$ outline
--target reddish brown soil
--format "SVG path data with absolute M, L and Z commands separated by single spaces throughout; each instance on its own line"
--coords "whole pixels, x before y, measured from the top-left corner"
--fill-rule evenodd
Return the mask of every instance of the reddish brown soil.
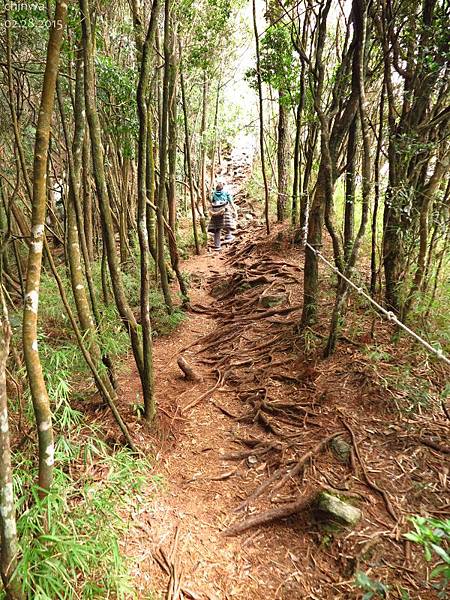
M 363 593 L 352 585 L 358 570 L 389 586 L 389 598 L 402 598 L 402 590 L 407 590 L 411 599 L 438 598 L 428 582 L 421 550 L 401 537 L 409 529 L 408 514 L 448 515 L 448 454 L 426 447 L 417 436 L 445 445 L 448 421 L 442 411 L 401 412 L 406 393 L 385 382 L 395 366 L 413 351 L 406 339 L 395 345 L 390 341 L 390 325 L 369 317 L 364 306 L 351 299 L 347 334 L 332 359 L 322 360 L 320 354 L 332 304 L 332 290 L 321 308 L 322 322 L 315 327 L 319 337 L 300 338 L 293 327 L 301 314 L 297 311 L 282 317 L 290 324 L 283 335 L 290 345 L 284 369 L 275 347 L 267 368 L 281 364 L 276 375 L 271 370 L 266 382 L 272 400 L 297 403 L 312 412 L 301 421 L 269 421 L 276 429 L 271 431 L 259 420 L 234 418 L 253 414 L 238 395 L 242 381 L 229 380 L 184 415 L 181 409 L 202 396 L 218 380 L 213 361 L 222 357 L 222 372 L 236 359 L 236 348 L 246 351 L 246 340 L 257 330 L 242 323 L 242 338 L 231 343 L 229 361 L 224 352 L 230 343 L 217 336 L 216 346 L 201 354 L 201 345 L 189 348 L 183 355 L 205 379 L 200 384 L 185 382 L 175 361 L 182 350 L 218 328 L 229 315 L 222 313 L 216 285 L 222 281 L 228 286 L 238 267 L 227 261 L 245 248 L 242 258 L 246 269 L 258 264 L 267 253 L 275 260 L 302 267 L 303 253 L 292 246 L 288 230 L 278 229 L 267 239 L 261 229 L 251 228 L 232 249 L 218 255 L 208 252 L 185 262 L 182 269 L 191 273 L 191 304 L 214 308 L 215 314 L 189 313 L 189 318 L 171 336 L 158 340 L 155 346 L 157 398 L 160 409 L 159 430 L 150 441 L 154 454 L 154 473 L 163 479 L 158 490 L 152 483 L 144 497 L 137 498 L 123 550 L 137 561 L 134 575 L 142 599 L 150 592 L 163 598 L 169 580 L 153 557 L 160 547 L 169 554 L 177 530 L 180 585 L 201 599 L 360 599 Z M 226 527 L 248 515 L 303 496 L 323 487 L 354 495 L 364 517 L 355 529 L 334 534 L 324 530 L 306 513 L 231 537 L 222 534 Z M 351 465 L 342 465 L 329 449 L 308 461 L 302 473 L 279 489 L 270 502 L 266 492 L 243 513 L 234 510 L 285 458 L 298 459 L 326 436 L 343 429 L 346 441 L 352 442 L 345 424 L 352 429 L 368 480 L 386 494 L 386 498 L 369 483 L 354 452 Z M 285 445 L 278 455 L 267 452 L 254 459 L 229 460 L 223 457 L 247 449 L 237 438 L 251 438 Z M 413 375 L 429 378 L 432 386 L 446 374 L 421 358 Z M 132 369 L 121 383 L 127 403 L 135 402 L 140 390 L 136 374 Z M 301 303 L 301 276 L 284 284 L 290 305 Z M 379 349 L 395 358 L 391 362 L 386 353 L 376 362 L 367 351 L 372 325 Z M 138 444 L 149 447 L 149 439 L 142 424 L 136 424 L 133 434 Z M 236 372 L 249 377 L 257 367 L 248 364 Z M 294 437 L 297 442 L 292 452 L 285 441 Z M 264 327 L 258 330 L 259 342 L 265 339 Z M 388 513 L 389 502 L 397 519 Z M 249 240 L 258 242 L 252 249 Z

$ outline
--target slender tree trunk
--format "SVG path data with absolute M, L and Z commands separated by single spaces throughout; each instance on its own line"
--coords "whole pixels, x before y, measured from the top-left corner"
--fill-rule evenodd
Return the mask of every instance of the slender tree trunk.
M 213 141 L 211 147 L 211 156 L 210 179 L 210 189 L 213 190 L 214 186 L 215 176 L 216 154 L 217 144 L 218 124 L 219 114 L 220 100 L 221 82 L 219 77 L 217 85 L 215 106 L 213 128 Z
M 277 146 L 277 174 L 278 178 L 277 213 L 277 221 L 282 222 L 285 217 L 287 199 L 289 164 L 289 114 L 287 106 L 283 103 L 284 97 L 283 91 L 279 91 L 278 109 L 279 109 L 277 133 L 278 133 Z
M 383 136 L 384 111 L 385 93 L 384 81 L 381 92 L 379 115 L 379 123 L 377 144 L 374 165 L 374 200 L 373 213 L 371 227 L 371 277 L 370 290 L 372 297 L 376 297 L 377 287 L 377 275 L 378 271 L 377 264 L 377 225 L 381 183 L 380 176 L 380 164 Z
M 303 307 L 300 328 L 305 328 L 315 321 L 317 314 L 317 298 L 319 282 L 319 276 L 318 259 L 314 251 L 321 251 L 322 241 L 322 232 L 324 209 L 326 198 L 326 188 L 324 162 L 324 154 L 322 153 L 314 197 L 309 215 L 309 221 L 307 229 L 307 245 L 305 249 L 304 282 Z M 321 13 L 321 19 L 318 30 L 316 57 L 316 69 L 318 77 L 315 93 L 316 112 L 322 100 L 324 80 L 324 68 L 322 62 L 322 57 L 325 43 L 327 27 L 327 21 L 331 0 L 328 0 Z M 321 150 L 324 146 L 324 129 L 322 125 L 321 130 Z
M 157 274 L 157 260 L 156 237 L 156 212 L 151 208 L 150 204 L 154 204 L 156 183 L 155 178 L 155 150 L 153 142 L 153 135 L 154 129 L 153 122 L 153 118 L 150 110 L 148 110 L 147 139 L 146 177 L 147 193 L 147 198 L 150 202 L 147 206 L 146 213 L 147 230 L 148 234 L 149 249 L 155 265 L 155 274 Z
M 319 286 L 319 277 L 318 260 L 312 249 L 306 245 L 305 252 L 304 281 L 304 290 L 303 307 L 301 321 L 301 328 L 311 325 L 316 320 L 317 312 L 317 298 Z M 319 176 L 316 184 L 316 188 L 309 216 L 309 223 L 307 237 L 307 243 L 315 249 L 320 251 L 322 246 L 322 234 L 325 194 L 324 172 L 322 168 L 319 168 Z
M 82 171 L 83 175 L 83 212 L 84 234 L 86 242 L 87 253 L 86 255 L 89 262 L 93 262 L 94 258 L 94 237 L 93 233 L 94 229 L 94 209 L 93 198 L 90 181 L 91 163 L 91 158 L 89 140 L 89 135 L 88 131 L 85 135 L 83 145 L 83 167 Z
M 349 130 L 347 149 L 347 158 L 345 184 L 345 199 L 344 222 L 344 257 L 347 261 L 351 253 L 354 236 L 354 212 L 356 185 L 356 157 L 357 141 L 358 119 L 356 115 Z
M 299 181 L 300 209 L 300 215 L 298 232 L 296 237 L 302 246 L 305 244 L 308 233 L 308 226 L 310 206 L 310 201 L 309 184 L 314 161 L 315 150 L 317 138 L 318 128 L 315 123 L 309 126 L 309 130 L 306 141 L 305 164 L 303 176 L 303 181 Z
M 399 291 L 398 286 L 404 253 L 402 240 L 399 236 L 400 230 L 400 222 L 397 209 L 395 204 L 394 191 L 398 185 L 399 177 L 397 166 L 397 155 L 395 146 L 396 116 L 396 109 L 391 70 L 391 59 L 386 32 L 384 32 L 386 39 L 383 50 L 384 62 L 384 79 L 386 88 L 389 138 L 388 150 L 389 180 L 385 195 L 383 218 L 383 264 L 385 275 L 385 293 L 386 303 L 389 308 L 395 311 L 399 310 L 400 304 Z
M 33 191 L 28 174 L 24 150 L 20 140 L 20 134 L 14 98 L 14 85 L 12 71 L 12 58 L 11 35 L 11 28 L 6 27 L 6 46 L 8 93 L 8 103 L 10 108 L 12 125 L 18 153 L 19 161 L 24 178 L 25 186 L 30 200 L 33 196 Z M 5 10 L 5 21 L 9 21 L 9 10 Z
M 6 372 L 11 336 L 11 329 L 7 309 L 2 290 L 0 290 L 1 313 L 0 318 L 0 454 L 1 458 L 0 465 L 0 572 L 7 600 L 24 600 L 24 596 L 21 591 L 20 581 L 14 575 L 17 564 L 17 559 L 19 550 L 16 527 L 16 516 L 13 483 L 9 429 L 8 406 L 6 379 Z
M 144 359 L 136 321 L 125 294 L 116 248 L 116 242 L 111 207 L 106 183 L 104 161 L 104 152 L 101 137 L 100 123 L 96 107 L 95 92 L 95 78 L 91 19 L 90 15 L 89 0 L 79 0 L 82 21 L 85 80 L 85 91 L 86 113 L 89 126 L 94 173 L 102 220 L 103 239 L 109 268 L 115 301 L 121 318 L 129 334 L 135 360 L 140 376 L 144 378 Z
M 39 446 L 39 484 L 42 495 L 51 488 L 54 460 L 54 440 L 50 405 L 39 356 L 37 338 L 37 326 L 41 270 L 45 229 L 47 164 L 50 132 L 61 46 L 67 11 L 67 4 L 61 0 L 57 0 L 54 19 L 55 26 L 51 28 L 47 51 L 47 57 L 37 126 L 34 156 L 31 243 L 28 258 L 23 321 L 23 348 L 38 432 Z
M 432 235 L 429 244 L 429 249 L 422 287 L 422 291 L 426 292 L 428 288 L 430 270 L 433 266 L 433 260 L 437 244 L 444 225 L 444 229 L 450 230 L 449 223 L 450 225 L 449 213 L 450 205 L 449 201 L 450 197 L 450 178 L 447 182 L 443 181 L 441 182 L 441 186 L 443 194 L 440 209 L 437 216 L 436 216 Z
M 298 219 L 298 208 L 301 186 L 301 173 L 300 169 L 301 159 L 301 153 L 300 144 L 301 138 L 302 118 L 301 120 L 302 111 L 301 104 L 299 103 L 296 110 L 296 129 L 294 149 L 294 155 L 293 159 L 294 163 L 294 169 L 292 191 L 291 222 L 294 227 L 297 223 Z
M 435 268 L 432 288 L 429 301 L 425 315 L 425 319 L 427 319 L 435 301 L 438 284 L 441 274 L 444 261 L 447 256 L 450 249 L 450 227 L 447 226 L 446 234 L 442 242 L 442 247 L 440 253 L 436 258 L 436 264 Z M 447 219 L 450 217 L 450 213 L 447 209 Z M 450 187 L 450 181 L 449 184 Z
M 105 306 L 109 306 L 113 301 L 111 293 L 108 272 L 108 266 L 107 249 L 105 241 L 102 235 L 102 242 L 101 265 L 101 272 L 102 292 L 103 302 Z
M 85 126 L 82 155 L 82 170 L 83 176 L 80 190 L 83 194 L 83 202 L 79 193 L 68 198 L 73 200 L 79 241 L 83 258 L 86 279 L 89 292 L 89 296 L 96 327 L 100 329 L 100 313 L 98 307 L 97 293 L 93 277 L 91 264 L 94 259 L 93 216 L 93 209 L 91 187 L 89 182 L 90 162 L 89 139 L 89 133 L 86 121 Z M 91 223 L 86 227 L 87 220 Z M 108 367 L 112 374 L 112 367 Z M 84 106 L 84 97 L 83 99 L 83 108 Z
M 260 65 L 260 56 L 259 37 L 257 25 L 256 10 L 256 0 L 252 0 L 254 33 L 256 53 L 256 60 L 257 66 L 256 70 L 259 100 L 259 129 L 261 165 L 264 187 L 264 210 L 266 229 L 268 235 L 270 232 L 269 207 L 269 190 L 265 164 L 264 137 L 264 122 L 263 99 L 262 79 Z
M 177 154 L 177 139 L 178 135 L 177 124 L 177 76 L 178 72 L 176 55 L 172 39 L 171 50 L 170 72 L 169 83 L 169 116 L 168 139 L 168 182 L 167 186 L 168 208 L 168 221 L 171 228 L 175 233 L 177 226 L 176 164 Z
M 169 157 L 168 190 L 169 218 L 169 222 L 166 228 L 171 264 L 177 278 L 184 305 L 188 304 L 188 292 L 186 284 L 180 268 L 180 261 L 176 238 L 177 218 L 176 170 L 178 127 L 177 94 L 178 60 L 176 52 L 176 34 L 174 30 L 171 42 L 171 53 L 169 87 L 169 97 L 170 101 L 169 112 L 169 136 L 168 149 Z
M 129 222 L 128 215 L 128 180 L 129 170 L 127 167 L 128 159 L 124 158 L 122 168 L 122 183 L 119 196 L 120 196 L 119 223 L 120 253 L 120 258 L 121 264 L 125 264 L 130 259 L 130 246 L 129 241 L 131 232 L 128 227 Z
M 180 82 L 181 88 L 184 119 L 185 137 L 185 153 L 188 173 L 192 220 L 195 248 L 196 254 L 200 255 L 200 249 L 196 219 L 196 214 L 194 194 L 194 186 L 192 170 L 192 166 L 190 148 L 190 140 L 188 118 L 185 89 L 184 78 L 182 68 L 180 74 Z
M 157 199 L 157 252 L 161 286 L 167 310 L 170 313 L 173 309 L 172 301 L 169 287 L 165 256 L 165 237 L 164 214 L 167 169 L 168 163 L 167 157 L 168 137 L 169 105 L 169 101 L 170 57 L 171 53 L 170 47 L 171 27 L 171 0 L 165 0 L 164 7 L 164 38 L 163 42 L 164 58 L 164 65 L 161 120 L 162 118 L 161 133 L 161 137 L 159 151 L 159 181 Z
M 159 11 L 159 0 L 153 1 L 150 19 L 146 37 L 142 49 L 139 82 L 137 92 L 137 106 L 139 125 L 138 156 L 138 231 L 140 250 L 140 272 L 141 276 L 140 297 L 140 303 L 143 349 L 143 373 L 141 377 L 144 400 L 144 416 L 148 424 L 152 422 L 156 414 L 156 407 L 154 395 L 153 358 L 152 331 L 149 306 L 150 280 L 149 262 L 150 258 L 150 250 L 148 237 L 146 211 L 147 207 L 147 184 L 146 180 L 147 170 L 146 166 L 147 156 L 148 124 L 148 112 L 147 100 L 149 85 L 152 49 Z
M 299 94 L 299 101 L 296 113 L 296 131 L 294 151 L 294 176 L 292 202 L 292 206 L 291 223 L 295 226 L 301 216 L 298 208 L 299 200 L 303 205 L 303 199 L 302 190 L 305 191 L 302 183 L 301 166 L 302 162 L 301 158 L 302 154 L 301 145 L 302 121 L 302 117 L 305 105 L 305 85 L 306 63 L 305 58 L 302 53 L 302 49 L 306 47 L 309 24 L 309 10 L 306 11 L 303 21 L 301 44 L 301 50 L 295 41 L 294 45 L 299 54 L 301 62 Z M 300 237 L 297 232 L 294 238 L 296 242 L 299 238 L 303 243 L 306 239 L 306 229 L 303 236 L 300 228 Z
M 200 141 L 201 145 L 200 150 L 201 154 L 200 161 L 200 174 L 201 196 L 202 208 L 203 216 L 201 220 L 201 226 L 203 234 L 207 236 L 206 225 L 206 219 L 208 214 L 207 203 L 206 176 L 207 143 L 205 138 L 207 122 L 208 104 L 208 96 L 209 88 L 206 68 L 204 74 L 202 94 L 202 115 L 200 133 Z

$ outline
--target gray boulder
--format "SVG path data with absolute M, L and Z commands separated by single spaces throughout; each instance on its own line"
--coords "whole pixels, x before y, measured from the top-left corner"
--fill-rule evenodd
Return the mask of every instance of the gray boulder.
M 326 521 L 331 521 L 337 524 L 349 527 L 355 526 L 360 520 L 362 516 L 361 510 L 346 501 L 341 500 L 340 498 L 327 492 L 323 491 L 318 494 L 315 503 L 315 508 L 321 518 Z
M 333 438 L 330 445 L 333 452 L 338 459 L 340 461 L 345 464 L 350 464 L 351 451 L 352 447 L 341 437 L 337 437 Z
M 285 293 L 280 295 L 264 295 L 260 297 L 260 304 L 265 308 L 270 308 L 281 304 L 287 301 L 287 297 Z

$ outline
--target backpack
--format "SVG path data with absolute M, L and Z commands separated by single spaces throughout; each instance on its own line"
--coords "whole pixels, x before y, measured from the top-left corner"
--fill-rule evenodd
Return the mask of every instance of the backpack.
M 222 205 L 212 205 L 209 209 L 209 214 L 211 218 L 214 217 L 221 217 L 225 214 L 227 206 L 226 204 Z

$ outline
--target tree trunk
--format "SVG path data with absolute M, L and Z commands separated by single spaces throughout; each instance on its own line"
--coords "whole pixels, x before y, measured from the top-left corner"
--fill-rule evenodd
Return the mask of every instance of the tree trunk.
M 17 559 L 19 551 L 16 528 L 16 517 L 13 484 L 9 429 L 8 406 L 6 379 L 6 372 L 11 336 L 11 329 L 2 289 L 0 291 L 1 314 L 0 319 L 0 457 L 0 538 L 1 543 L 0 552 L 0 566 L 1 576 L 7 600 L 24 600 L 19 580 L 14 575 L 17 564 Z
M 316 320 L 317 312 L 317 297 L 319 286 L 319 277 L 318 260 L 312 249 L 306 245 L 305 252 L 304 281 L 304 288 L 303 307 L 300 327 L 303 328 L 310 325 Z M 322 168 L 319 168 L 319 173 L 316 185 L 316 188 L 309 216 L 309 221 L 307 237 L 308 244 L 320 252 L 322 245 L 322 233 L 325 198 L 325 191 L 324 172 Z
M 159 10 L 159 0 L 153 0 L 150 19 L 146 37 L 142 47 L 139 82 L 137 92 L 137 108 L 139 124 L 138 155 L 138 232 L 140 251 L 140 306 L 143 348 L 143 372 L 141 377 L 144 402 L 144 416 L 147 422 L 151 423 L 154 419 L 156 414 L 156 407 L 154 397 L 153 353 L 152 332 L 149 307 L 150 277 L 149 265 L 150 253 L 146 216 L 147 204 L 147 168 L 148 110 L 147 99 L 148 93 L 153 43 L 156 29 Z
M 300 210 L 299 228 L 295 239 L 299 241 L 301 245 L 304 245 L 308 234 L 308 226 L 310 206 L 310 201 L 309 184 L 314 161 L 315 150 L 317 138 L 318 128 L 315 123 L 309 126 L 309 130 L 306 141 L 305 164 L 302 183 L 299 180 Z
M 161 118 L 162 122 L 161 129 L 161 137 L 159 149 L 159 181 L 157 197 L 157 253 L 161 287 L 164 297 L 166 308 L 170 314 L 173 310 L 172 300 L 169 287 L 165 256 L 165 237 L 164 214 L 167 168 L 168 128 L 170 99 L 169 98 L 170 60 L 171 51 L 170 49 L 171 27 L 171 0 L 165 0 L 164 7 L 164 39 L 163 43 L 164 57 L 164 65 Z
M 192 166 L 190 148 L 190 140 L 188 118 L 185 89 L 184 78 L 182 68 L 180 74 L 180 83 L 181 87 L 185 135 L 185 152 L 189 184 L 189 188 L 192 220 L 194 239 L 196 255 L 200 255 L 200 250 L 196 218 L 196 213 L 194 195 L 194 186 L 192 170 Z M 181 52 L 181 45 L 180 47 L 180 54 Z
M 94 174 L 99 202 L 102 221 L 104 248 L 110 272 L 113 291 L 116 304 L 123 323 L 130 337 L 134 357 L 140 376 L 144 378 L 144 360 L 136 321 L 125 294 L 116 249 L 116 244 L 112 213 L 105 177 L 104 155 L 99 118 L 97 112 L 95 96 L 95 79 L 92 32 L 89 4 L 89 0 L 79 0 L 82 22 L 85 79 L 85 91 L 86 113 L 89 126 Z
M 178 59 L 176 54 L 175 33 L 174 30 L 171 42 L 170 76 L 169 81 L 169 97 L 170 101 L 169 112 L 169 140 L 168 145 L 169 161 L 168 188 L 169 222 L 166 228 L 167 237 L 172 269 L 174 270 L 178 281 L 184 305 L 188 304 L 188 292 L 186 284 L 180 268 L 180 262 L 176 236 L 177 224 L 176 166 L 177 152 L 178 123 L 177 114 L 177 88 L 178 66 Z
M 209 87 L 206 69 L 205 69 L 204 74 L 202 96 L 202 115 L 200 133 L 200 141 L 201 145 L 200 150 L 201 154 L 200 159 L 200 174 L 201 196 L 202 208 L 203 216 L 201 220 L 201 225 L 202 231 L 205 236 L 207 235 L 206 226 L 206 221 L 208 213 L 207 204 L 206 175 L 207 144 L 205 138 L 207 122 L 208 98 Z
M 168 221 L 171 228 L 175 233 L 177 226 L 177 201 L 176 178 L 177 140 L 178 135 L 177 124 L 177 81 L 178 69 L 173 40 L 172 39 L 171 47 L 170 72 L 169 83 L 169 116 L 168 139 L 168 161 L 169 165 L 168 174 L 167 194 L 168 200 Z
M 39 485 L 42 495 L 51 488 L 54 460 L 54 445 L 50 403 L 47 392 L 38 351 L 37 334 L 37 326 L 43 243 L 45 234 L 46 186 L 49 140 L 61 46 L 67 11 L 67 4 L 61 0 L 57 0 L 54 19 L 55 26 L 51 28 L 47 51 L 47 56 L 36 134 L 34 157 L 31 241 L 28 257 L 23 324 L 23 348 L 39 439 Z
M 277 131 L 278 135 L 277 144 L 277 174 L 278 178 L 277 213 L 277 222 L 283 222 L 285 215 L 287 200 L 289 163 L 289 133 L 288 129 L 289 121 L 289 113 L 287 108 L 283 101 L 284 95 L 282 91 L 279 91 L 279 97 L 278 106 L 279 110 Z
M 218 124 L 219 114 L 220 98 L 221 84 L 220 77 L 217 85 L 215 106 L 213 128 L 213 140 L 211 146 L 211 153 L 210 182 L 210 186 L 211 192 L 214 188 L 215 174 L 216 155 L 217 143 Z
M 375 297 L 377 290 L 377 275 L 378 271 L 377 266 L 377 225 L 381 183 L 380 178 L 380 164 L 383 136 L 384 111 L 385 95 L 385 86 L 383 81 L 381 93 L 379 113 L 379 123 L 377 144 L 374 165 L 374 198 L 373 213 L 371 227 L 371 275 L 370 292 L 372 297 Z
M 356 115 L 349 130 L 347 149 L 347 158 L 345 182 L 345 199 L 344 222 L 344 258 L 347 261 L 351 253 L 354 236 L 354 210 L 356 187 L 356 156 L 357 142 L 358 120 Z
M 93 233 L 94 229 L 94 206 L 90 180 L 91 164 L 91 160 L 89 140 L 89 134 L 87 133 L 84 138 L 83 147 L 83 167 L 82 171 L 83 175 L 83 197 L 84 233 L 86 241 L 87 255 L 89 261 L 93 263 L 94 257 L 94 237 Z
M 294 152 L 294 175 L 292 199 L 292 207 L 291 222 L 294 226 L 297 224 L 299 217 L 298 205 L 302 195 L 301 158 L 301 141 L 302 117 L 305 105 L 305 79 L 306 63 L 300 52 L 301 64 L 299 94 L 299 100 L 296 113 L 296 130 Z M 304 18 L 301 44 L 304 49 L 307 39 L 307 35 L 309 24 L 309 11 Z M 298 44 L 294 43 L 294 45 L 298 51 Z
M 155 266 L 155 273 L 157 273 L 157 260 L 156 237 L 156 212 L 151 208 L 150 204 L 154 204 L 156 183 L 155 172 L 155 148 L 153 142 L 154 127 L 153 118 L 150 110 L 148 110 L 147 139 L 146 177 L 147 193 L 147 198 L 149 202 L 146 211 L 146 216 L 149 247 Z
M 264 187 L 264 210 L 266 229 L 268 235 L 270 232 L 269 207 L 269 190 L 265 164 L 264 123 L 263 96 L 262 81 L 260 65 L 260 54 L 259 37 L 257 25 L 256 8 L 256 0 L 252 0 L 253 21 L 255 42 L 256 56 L 256 69 L 259 103 L 259 132 L 261 168 L 262 172 Z

